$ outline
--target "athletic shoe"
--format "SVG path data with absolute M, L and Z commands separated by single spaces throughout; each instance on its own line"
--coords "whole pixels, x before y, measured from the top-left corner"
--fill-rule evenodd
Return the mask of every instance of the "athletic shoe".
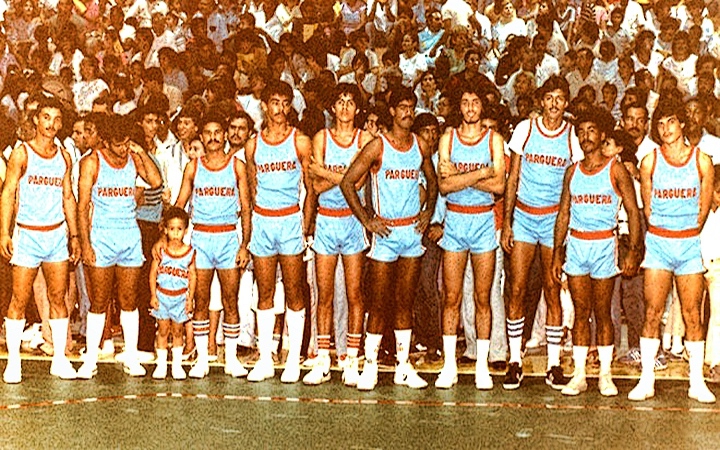
M 358 379 L 356 386 L 358 390 L 363 391 L 372 391 L 377 384 L 378 380 L 378 367 L 377 363 L 370 363 L 366 361 L 364 365 L 363 370 Z
M 352 387 L 357 386 L 360 375 L 358 369 L 358 358 L 348 357 L 349 362 L 347 366 L 343 369 L 342 380 L 345 386 Z
M 463 365 L 468 365 L 472 364 L 473 366 L 476 362 L 476 359 L 466 355 L 461 356 L 456 362 L 458 366 Z
M 10 363 L 7 365 L 3 375 L 3 381 L 8 384 L 15 384 L 20 383 L 22 379 L 22 375 L 20 359 L 16 362 Z
M 166 378 L 167 376 L 167 364 L 166 362 L 164 363 L 159 363 L 157 364 L 155 369 L 152 374 L 152 378 L 155 379 L 161 380 Z
M 224 369 L 225 374 L 230 375 L 235 378 L 245 377 L 249 374 L 246 368 L 241 364 L 237 358 L 230 358 L 225 362 Z
M 654 382 L 649 382 L 642 379 L 642 376 L 637 385 L 628 395 L 628 399 L 632 401 L 644 401 L 648 399 L 653 397 L 655 393 L 654 388 Z
M 299 361 L 295 362 L 291 362 L 287 361 L 284 369 L 281 375 L 281 382 L 290 384 L 299 382 L 301 372 L 300 365 Z
M 311 371 L 306 374 L 303 378 L 303 383 L 307 385 L 319 385 L 325 383 L 331 379 L 330 368 L 330 360 L 329 355 L 325 357 L 318 357 L 323 360 L 320 361 L 313 367 Z
M 255 382 L 259 382 L 269 378 L 273 378 L 275 374 L 274 365 L 272 359 L 264 359 L 260 358 L 256 363 L 252 370 L 249 373 L 247 377 L 248 381 Z
M 209 374 L 209 365 L 205 362 L 196 361 L 196 362 L 190 370 L 188 375 L 192 378 L 199 379 L 203 378 Z
M 630 349 L 626 355 L 622 357 L 617 361 L 622 364 L 632 366 L 641 366 L 641 354 L 639 348 L 635 347 L 635 348 Z
M 685 348 L 684 348 L 679 352 L 674 352 L 671 350 L 667 355 L 669 361 L 679 362 L 683 361 L 687 361 L 689 360 L 687 352 Z
M 708 377 L 708 381 L 712 383 L 720 383 L 720 365 L 716 365 L 710 369 Z
M 689 398 L 696 400 L 702 403 L 715 403 L 716 399 L 715 395 L 711 392 L 704 382 L 693 385 L 689 388 L 688 393 Z
M 185 380 L 187 377 L 187 375 L 181 364 L 177 363 L 177 364 L 173 363 L 171 366 L 171 375 L 174 380 Z
M 546 374 L 546 379 L 545 377 L 546 384 L 556 390 L 562 390 L 564 386 L 568 384 L 569 380 L 564 374 L 561 366 L 553 366 Z
M 73 380 L 77 378 L 77 373 L 70 361 L 65 358 L 58 359 L 53 359 L 50 369 L 50 374 L 64 380 Z
M 395 370 L 394 381 L 395 385 L 403 385 L 415 389 L 422 389 L 428 386 L 428 383 L 418 375 L 411 363 L 406 362 L 397 365 Z
M 498 372 L 503 372 L 507 370 L 507 362 L 503 360 L 499 360 L 501 361 L 493 361 L 489 362 L 489 366 L 491 370 Z
M 614 396 L 618 395 L 618 391 L 613 381 L 610 373 L 605 374 L 600 374 L 598 381 L 598 386 L 600 394 L 607 397 Z
M 659 371 L 666 370 L 668 367 L 667 359 L 666 358 L 664 352 L 660 351 L 656 357 L 655 361 L 654 368 L 655 371 Z
M 439 389 L 449 389 L 453 387 L 458 381 L 458 372 L 456 366 L 444 366 L 435 382 L 435 387 Z
M 97 364 L 92 362 L 86 362 L 77 370 L 77 378 L 89 380 L 93 378 L 97 373 Z
M 314 355 L 307 358 L 301 364 L 302 368 L 307 369 L 311 369 L 315 367 L 319 362 L 319 357 L 318 355 Z
M 522 368 L 519 363 L 511 362 L 508 366 L 507 371 L 503 383 L 503 388 L 507 390 L 514 390 L 519 388 L 523 379 L 523 373 Z
M 489 390 L 493 389 L 493 382 L 492 378 L 488 372 L 480 371 L 476 371 L 475 376 L 475 383 L 476 389 L 481 390 Z
M 112 339 L 108 339 L 103 341 L 103 345 L 100 349 L 98 356 L 99 359 L 106 359 L 112 357 L 115 353 L 115 348 L 114 343 Z
M 576 396 L 583 392 L 587 391 L 587 382 L 585 373 L 577 374 L 572 377 L 569 382 L 567 382 L 565 386 L 561 388 L 561 394 L 569 396 Z
M 133 377 L 143 377 L 146 375 L 146 371 L 144 367 L 137 361 L 127 361 L 123 363 L 123 369 L 125 373 Z
M 535 349 L 540 347 L 546 345 L 546 342 L 533 337 L 527 341 L 526 340 L 525 348 L 528 349 Z

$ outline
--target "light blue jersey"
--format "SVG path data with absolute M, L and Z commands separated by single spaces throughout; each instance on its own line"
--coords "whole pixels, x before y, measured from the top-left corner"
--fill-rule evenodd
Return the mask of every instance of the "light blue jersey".
M 191 246 L 184 254 L 176 256 L 171 255 L 166 251 L 162 252 L 161 259 L 157 271 L 157 287 L 159 291 L 167 295 L 182 295 L 186 293 L 189 288 L 189 269 L 195 258 L 195 251 Z
M 493 162 L 491 145 L 493 136 L 493 131 L 489 130 L 475 143 L 464 142 L 460 137 L 456 129 L 450 131 L 451 135 L 450 140 L 450 161 L 459 173 L 463 173 L 472 172 L 484 168 L 492 167 Z M 447 200 L 448 204 L 464 206 L 489 206 L 494 204 L 494 199 L 491 193 L 479 190 L 472 187 L 467 187 L 459 191 L 452 192 L 447 195 Z
M 570 229 L 582 232 L 589 232 L 614 230 L 617 226 L 617 217 L 621 200 L 611 174 L 613 165 L 617 163 L 616 159 L 612 158 L 602 167 L 593 172 L 586 172 L 580 163 L 575 163 L 569 187 L 571 199 L 570 216 Z
M 273 210 L 280 210 L 298 206 L 300 202 L 300 185 L 302 181 L 302 168 L 297 150 L 296 141 L 299 132 L 293 128 L 285 139 L 278 143 L 272 144 L 265 141 L 263 134 L 259 133 L 256 142 L 255 158 L 257 187 L 255 201 L 256 209 Z
M 335 173 L 344 173 L 357 153 L 360 149 L 360 130 L 355 130 L 353 139 L 349 145 L 344 146 L 337 142 L 328 129 L 324 129 L 324 167 L 328 170 Z M 321 208 L 326 208 L 334 210 L 345 210 L 349 208 L 339 186 L 335 186 L 330 189 L 320 194 L 318 199 L 318 203 Z
M 18 184 L 18 200 L 16 222 L 20 225 L 35 227 L 44 227 L 58 225 L 65 221 L 63 206 L 63 180 L 68 168 L 67 164 L 59 146 L 54 155 L 48 158 L 41 156 L 28 143 L 22 143 L 27 155 L 27 167 Z
M 133 159 L 129 153 L 127 159 L 123 165 L 119 167 L 111 164 L 102 150 L 97 150 L 98 168 L 91 194 L 91 200 L 93 205 L 92 224 L 93 228 L 123 229 L 137 227 L 136 216 L 135 183 L 136 185 L 137 170 Z
M 655 162 L 652 173 L 652 192 L 650 206 L 650 226 L 676 231 L 697 229 L 700 206 L 700 192 L 701 188 L 698 158 L 700 153 L 696 147 L 682 166 L 676 166 L 667 161 L 661 148 L 655 150 Z
M 195 168 L 192 197 L 191 222 L 195 225 L 233 225 L 233 231 L 237 221 L 238 213 L 240 209 L 239 196 L 237 185 L 237 175 L 235 171 L 234 158 L 229 158 L 224 166 L 214 170 L 207 167 L 204 162 L 204 158 L 200 158 L 191 162 Z
M 420 212 L 419 176 L 423 158 L 416 136 L 412 135 L 412 144 L 405 150 L 396 149 L 382 133 L 380 137 L 383 148 L 380 166 L 371 170 L 372 194 L 372 200 L 375 213 L 382 218 L 392 220 L 416 218 Z

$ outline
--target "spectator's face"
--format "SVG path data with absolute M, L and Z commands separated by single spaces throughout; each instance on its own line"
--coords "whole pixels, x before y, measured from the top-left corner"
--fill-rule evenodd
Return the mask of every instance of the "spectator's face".
M 494 132 L 499 133 L 499 121 L 495 119 L 491 118 L 485 118 L 481 120 L 481 125 L 483 132 L 484 132 L 488 130 L 492 130 Z
M 158 115 L 153 113 L 149 113 L 144 115 L 140 123 L 140 125 L 143 130 L 145 138 L 149 140 L 150 139 L 154 138 L 157 134 L 159 126 L 159 120 Z
M 332 107 L 332 110 L 335 115 L 337 121 L 343 123 L 352 123 L 354 120 L 357 113 L 357 105 L 355 100 L 352 95 L 345 93 L 340 96 L 335 102 Z
M 88 81 L 95 79 L 96 75 L 95 67 L 89 60 L 85 59 L 80 63 L 80 70 L 81 76 L 83 80 Z
M 439 130 L 437 125 L 429 125 L 424 127 L 423 127 L 418 130 L 418 135 L 424 139 L 430 146 L 433 150 L 436 146 L 439 138 Z
M 421 84 L 421 88 L 424 92 L 431 93 L 431 94 L 435 92 L 437 87 L 434 75 L 428 74 L 422 77 Z
M 246 119 L 242 118 L 236 118 L 230 122 L 228 126 L 228 140 L 231 146 L 236 148 L 244 146 L 248 139 L 250 135 L 251 130 L 248 123 Z
M 687 102 L 685 106 L 686 113 L 688 120 L 688 129 L 694 131 L 700 130 L 704 127 L 706 119 L 706 113 L 704 109 L 700 103 L 696 100 L 692 100 Z
M 505 19 L 512 18 L 515 14 L 515 9 L 513 4 L 511 0 L 504 0 L 502 3 L 502 7 L 501 14 Z
M 209 153 L 222 151 L 225 143 L 225 132 L 219 123 L 213 122 L 208 122 L 203 128 L 201 137 L 204 148 Z
M 443 24 L 442 20 L 442 16 L 440 12 L 436 12 L 432 14 L 427 18 L 427 24 L 429 29 L 433 32 L 437 32 L 442 28 Z
M 620 154 L 622 152 L 622 148 L 617 146 L 613 138 L 606 138 L 601 147 L 602 155 L 608 158 L 610 158 Z
M 370 113 L 365 121 L 364 130 L 368 132 L 375 137 L 377 137 L 379 132 L 378 127 L 378 117 L 376 114 Z
M 593 122 L 583 122 L 578 125 L 577 130 L 577 135 L 581 148 L 586 155 L 594 152 L 599 149 L 601 144 L 604 139 L 604 135 L 600 131 L 599 127 Z
M 199 3 L 198 8 L 201 13 L 202 13 L 203 17 L 207 18 L 211 12 L 212 12 L 215 7 L 215 4 L 213 0 L 201 0 Z
M 194 139 L 190 144 L 190 149 L 187 155 L 192 159 L 196 159 L 202 157 L 205 153 L 203 144 L 200 139 Z
M 533 88 L 531 79 L 525 73 L 521 73 L 516 77 L 515 82 L 513 87 L 515 95 L 517 96 L 525 94 L 529 94 Z
M 415 42 L 411 36 L 409 35 L 405 35 L 402 40 L 402 48 L 404 52 L 408 52 L 416 50 L 416 46 Z
M 619 28 L 623 20 L 623 13 L 619 10 L 615 9 L 611 14 L 611 22 L 614 27 Z
M 584 71 L 590 70 L 592 66 L 593 60 L 594 59 L 591 53 L 587 51 L 583 51 L 578 53 L 577 64 L 580 69 Z
M 449 98 L 446 97 L 442 97 L 438 100 L 437 105 L 438 115 L 441 117 L 447 118 L 450 114 L 451 113 L 450 102 Z
M 689 56 L 689 47 L 687 39 L 681 38 L 673 41 L 672 48 L 672 55 L 675 60 L 680 61 L 685 61 Z
M 615 103 L 617 96 L 617 91 L 612 89 L 613 88 L 605 87 L 602 90 L 602 94 L 604 103 L 610 107 L 612 107 Z
M 466 63 L 466 70 L 471 73 L 475 73 L 479 72 L 480 56 L 474 53 L 469 55 L 467 60 Z
M 462 96 L 460 102 L 460 110 L 465 124 L 474 124 L 479 122 L 482 111 L 482 101 L 477 95 L 477 94 L 465 92 Z
M 646 112 L 641 108 L 628 108 L 624 117 L 623 118 L 623 129 L 634 138 L 636 143 L 640 143 L 647 133 L 648 118 Z
M 187 117 L 179 117 L 177 125 L 177 130 L 178 138 L 182 141 L 186 142 L 190 140 L 196 136 L 198 129 L 194 119 Z
M 129 147 L 130 139 L 131 138 L 127 137 L 120 141 L 114 141 L 110 143 L 109 149 L 112 154 L 121 159 L 127 158 L 129 151 Z
M 84 125 L 84 121 L 80 120 L 74 123 L 71 137 L 77 148 L 83 152 L 87 149 L 85 142 L 84 135 L 84 131 L 85 127 Z
M 542 98 L 543 116 L 547 117 L 552 120 L 560 120 L 562 117 L 568 104 L 565 93 L 559 89 L 545 93 Z
M 660 118 L 657 124 L 657 131 L 663 144 L 673 144 L 677 142 L 681 139 L 683 139 L 683 132 L 684 124 L 681 123 L 676 115 L 669 116 Z
M 87 149 L 97 149 L 100 141 L 96 126 L 94 123 L 85 123 L 83 129 L 83 140 L 85 145 Z
M 262 105 L 263 109 L 268 120 L 279 124 L 287 122 L 287 117 L 290 111 L 291 105 L 291 99 L 288 98 L 279 94 L 273 94 L 270 98 L 267 103 L 263 102 Z
M 625 60 L 621 60 L 618 64 L 618 69 L 619 73 L 623 79 L 629 79 L 633 74 L 634 69 L 632 65 L 627 61 Z
M 45 107 L 36 113 L 34 120 L 37 134 L 49 139 L 54 139 L 57 133 L 62 127 L 62 112 L 58 108 Z
M 707 76 L 703 75 L 698 77 L 698 94 L 703 94 L 714 95 L 714 87 L 715 81 L 712 76 Z

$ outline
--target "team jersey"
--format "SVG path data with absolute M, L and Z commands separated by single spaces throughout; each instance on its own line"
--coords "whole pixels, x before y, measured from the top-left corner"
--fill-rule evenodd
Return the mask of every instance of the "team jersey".
M 670 230 L 688 230 L 697 228 L 700 205 L 700 193 L 701 187 L 699 165 L 699 150 L 694 148 L 684 165 L 677 166 L 668 162 L 661 147 L 655 150 L 655 162 L 652 172 L 652 188 L 649 225 Z
M 419 214 L 420 210 L 419 176 L 423 158 L 416 136 L 412 134 L 412 142 L 408 149 L 404 150 L 396 149 L 382 133 L 380 138 L 383 149 L 380 166 L 371 170 L 372 194 L 373 208 L 378 216 L 387 219 L 398 219 L 415 217 Z
M 569 186 L 571 203 L 570 214 L 570 229 L 586 232 L 614 230 L 617 226 L 617 219 L 621 199 L 616 186 L 612 179 L 612 166 L 618 162 L 615 158 L 611 158 L 605 165 L 594 172 L 587 172 L 580 163 L 575 163 Z
M 566 122 L 551 135 L 541 129 L 540 118 L 536 119 L 529 121 L 529 129 L 521 149 L 522 161 L 517 196 L 517 200 L 529 206 L 539 208 L 552 207 L 559 204 L 565 171 L 572 164 L 571 143 L 574 132 L 572 126 Z M 514 150 L 518 149 L 510 147 Z
M 350 145 L 344 146 L 337 142 L 328 129 L 324 129 L 324 167 L 332 172 L 339 173 L 344 173 L 349 166 L 353 158 L 360 149 L 360 131 L 356 129 Z M 338 185 L 320 194 L 318 198 L 318 203 L 320 207 L 335 209 L 347 209 L 348 205 Z
M 219 225 L 236 224 L 240 205 L 237 184 L 238 177 L 235 171 L 234 158 L 228 158 L 224 166 L 217 169 L 211 169 L 206 166 L 203 157 L 193 161 L 195 170 L 191 200 L 191 223 L 196 224 Z
M 18 184 L 18 199 L 16 219 L 17 224 L 36 226 L 48 226 L 60 224 L 65 221 L 63 206 L 63 180 L 66 173 L 69 168 L 60 148 L 56 147 L 55 155 L 46 158 L 40 155 L 27 143 L 23 143 L 27 156 L 27 167 Z
M 270 210 L 282 209 L 299 205 L 300 201 L 300 187 L 302 179 L 302 169 L 296 146 L 296 140 L 298 136 L 298 130 L 293 128 L 285 139 L 276 144 L 271 144 L 265 141 L 262 133 L 258 134 L 254 159 L 256 167 L 256 179 L 257 183 L 255 203 L 258 207 Z
M 103 151 L 97 150 L 98 167 L 95 181 L 91 193 L 91 200 L 93 205 L 92 226 L 99 228 L 129 228 L 137 225 L 136 218 L 136 209 L 135 190 L 137 170 L 133 159 L 129 153 L 125 162 L 122 166 L 114 166 L 106 157 Z
M 167 295 L 172 295 L 171 293 L 181 294 L 187 291 L 189 287 L 189 268 L 195 259 L 195 251 L 191 246 L 183 255 L 175 256 L 170 255 L 167 251 L 162 251 L 161 260 L 158 266 L 156 282 L 159 290 Z
M 479 140 L 475 143 L 464 142 L 460 137 L 456 129 L 450 131 L 451 135 L 450 140 L 450 161 L 455 167 L 458 172 L 465 173 L 492 166 L 493 162 L 491 145 L 494 132 L 490 130 L 485 132 Z M 448 203 L 464 206 L 488 206 L 494 204 L 494 199 L 491 193 L 482 191 L 471 187 L 467 187 L 461 190 L 447 194 Z

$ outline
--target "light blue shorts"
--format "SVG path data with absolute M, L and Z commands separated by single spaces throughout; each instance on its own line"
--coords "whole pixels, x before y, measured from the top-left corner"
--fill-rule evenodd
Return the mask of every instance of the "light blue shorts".
M 304 248 L 303 241 L 302 220 L 303 220 L 301 211 L 289 215 L 277 217 L 265 216 L 257 213 L 253 213 L 252 218 L 252 234 L 249 249 L 252 254 L 258 257 L 266 257 L 278 255 L 297 255 L 303 252 Z
M 191 237 L 191 244 L 196 250 L 196 269 L 204 270 L 215 269 L 221 270 L 236 268 L 236 263 L 237 255 L 240 248 L 240 244 L 237 231 L 235 230 L 219 232 L 210 232 L 200 231 L 193 229 Z
M 156 293 L 160 308 L 151 310 L 151 315 L 157 319 L 162 320 L 170 320 L 175 323 L 184 323 L 188 321 L 189 317 L 185 310 L 186 294 L 175 295 L 171 296 L 158 291 Z
M 382 262 L 395 262 L 399 257 L 410 258 L 421 257 L 424 253 L 425 249 L 422 245 L 422 236 L 416 229 L 416 223 L 410 225 L 394 227 L 390 227 L 391 232 L 389 236 L 385 238 L 373 233 L 371 247 L 367 258 Z
M 557 216 L 557 213 L 553 213 L 538 215 L 528 213 L 516 207 L 514 212 L 513 231 L 513 237 L 515 241 L 524 242 L 535 245 L 539 244 L 546 247 L 553 248 L 554 244 L 554 229 Z
M 495 224 L 494 213 L 491 211 L 485 213 L 473 214 L 463 213 L 451 211 L 447 211 L 445 221 L 443 237 L 439 242 L 439 246 L 446 251 L 455 252 L 459 252 L 468 250 L 474 254 L 480 254 L 495 250 L 498 246 Z
M 649 232 L 645 236 L 646 251 L 642 267 L 646 269 L 653 269 L 666 270 L 672 272 L 676 275 L 688 275 L 706 272 L 702 260 L 700 242 L 700 236 L 684 238 L 669 238 L 658 236 Z
M 12 265 L 30 268 L 38 268 L 43 262 L 52 263 L 64 262 L 69 260 L 67 226 L 64 224 L 54 229 L 47 231 L 32 230 L 16 225 L 14 229 L 12 240 L 13 248 L 13 254 L 10 261 Z
M 589 276 L 594 279 L 606 279 L 614 277 L 620 272 L 617 263 L 617 241 L 615 237 L 603 239 L 582 239 L 570 236 L 567 243 L 566 258 L 566 262 L 563 269 L 568 276 Z
M 316 253 L 324 255 L 351 255 L 359 253 L 365 250 L 368 246 L 364 228 L 357 218 L 353 215 L 341 217 L 334 217 L 318 214 L 316 221 L 313 249 Z
M 95 253 L 96 259 L 95 266 L 100 268 L 116 266 L 125 267 L 141 267 L 145 259 L 143 255 L 141 236 L 139 226 L 135 225 L 134 227 L 121 229 L 111 228 L 102 228 L 92 227 L 90 235 L 91 245 Z

